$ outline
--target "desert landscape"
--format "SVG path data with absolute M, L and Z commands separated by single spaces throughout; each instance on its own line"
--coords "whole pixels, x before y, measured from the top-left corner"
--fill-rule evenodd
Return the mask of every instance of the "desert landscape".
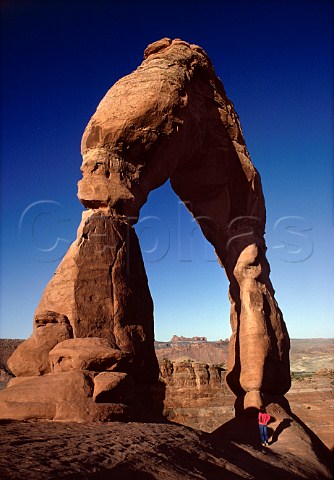
M 166 419 L 203 431 L 210 433 L 224 423 L 233 419 L 235 397 L 227 387 L 224 380 L 228 349 L 228 340 L 213 342 L 207 341 L 204 337 L 184 338 L 175 335 L 169 342 L 155 342 L 156 352 L 160 368 L 160 380 L 165 384 L 164 415 Z M 291 371 L 292 383 L 291 388 L 286 395 L 292 411 L 315 433 L 330 450 L 334 450 L 334 374 L 333 370 L 334 352 L 334 339 L 291 339 Z M 18 339 L 1 339 L 0 344 L 0 389 L 4 388 L 12 376 L 7 363 L 8 358 L 22 341 Z
M 27 340 L 1 340 L 0 379 L 1 476 L 5 479 L 154 479 L 158 480 L 205 479 L 308 479 L 329 480 L 332 474 L 333 426 L 333 339 L 291 340 L 271 282 L 265 235 L 266 209 L 260 175 L 253 164 L 244 139 L 238 115 L 207 53 L 198 45 L 176 38 L 165 37 L 146 46 L 142 63 L 131 73 L 120 78 L 105 94 L 85 128 L 81 141 L 82 177 L 78 183 L 78 197 L 84 208 L 76 235 L 45 288 L 33 316 L 33 332 Z M 154 342 L 154 309 L 139 238 L 134 227 L 150 193 L 167 182 L 196 221 L 204 236 L 212 246 L 229 282 L 231 338 L 210 343 L 204 336 L 186 338 L 174 335 L 169 342 Z M 265 407 L 267 411 L 269 445 L 259 437 L 258 414 Z
M 0 421 L 1 447 L 0 466 L 3 479 L 37 478 L 48 480 L 59 478 L 74 479 L 84 478 L 99 480 L 114 478 L 127 480 L 228 479 L 260 479 L 264 469 L 274 480 L 288 479 L 331 478 L 329 466 L 331 462 L 330 453 L 334 446 L 334 379 L 332 370 L 334 339 L 291 340 L 292 387 L 286 396 L 293 412 L 291 416 L 276 408 L 271 412 L 273 419 L 269 427 L 271 443 L 267 450 L 260 446 L 256 424 L 253 419 L 234 419 L 234 397 L 224 383 L 224 369 L 229 341 L 208 342 L 204 337 L 187 338 L 174 336 L 169 342 L 156 342 L 156 351 L 160 365 L 160 380 L 165 385 L 164 418 L 150 423 L 130 422 L 93 423 Z M 1 339 L 0 344 L 0 388 L 4 388 L 11 376 L 6 360 L 23 340 Z M 314 431 L 309 438 L 305 435 L 304 429 Z M 211 379 L 205 378 L 206 372 L 211 372 Z M 301 463 L 301 458 L 307 458 L 306 465 Z M 303 429 L 298 426 L 301 420 Z
M 103 422 L 85 423 L 38 421 L 0 421 L 1 439 L 0 471 L 3 479 L 38 479 L 52 480 L 60 477 L 73 480 L 81 478 L 100 480 L 114 478 L 127 480 L 154 479 L 159 480 L 198 479 L 217 480 L 222 477 L 228 479 L 261 479 L 264 469 L 274 480 L 320 479 L 331 479 L 331 453 L 334 449 L 334 384 L 333 365 L 334 339 L 291 339 L 291 368 L 292 386 L 286 396 L 291 408 L 291 414 L 274 403 L 267 406 L 273 420 L 269 424 L 270 445 L 267 449 L 261 448 L 255 418 L 235 418 L 235 397 L 225 383 L 226 366 L 229 340 L 210 342 L 204 337 L 185 338 L 174 335 L 169 342 L 155 342 L 155 349 L 159 364 L 159 382 L 151 388 L 155 404 L 161 403 L 161 415 L 148 421 Z M 0 391 L 14 377 L 6 361 L 24 341 L 19 339 L 1 339 L 0 344 Z

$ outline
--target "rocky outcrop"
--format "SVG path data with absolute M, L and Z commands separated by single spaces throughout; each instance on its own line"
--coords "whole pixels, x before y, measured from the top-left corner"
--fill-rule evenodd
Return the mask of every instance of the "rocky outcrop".
M 59 343 L 73 336 L 71 326 L 66 322 L 57 323 L 48 323 L 36 329 L 34 333 L 15 350 L 8 360 L 8 367 L 15 376 L 22 376 L 43 375 L 51 372 L 51 367 L 49 359 L 49 352 Z
M 111 355 L 116 366 L 132 378 L 136 385 L 153 384 L 158 380 L 159 370 L 154 348 L 153 307 L 138 241 L 133 227 L 150 192 L 170 179 L 172 187 L 199 224 L 205 237 L 214 247 L 218 258 L 230 281 L 232 339 L 230 343 L 229 369 L 226 379 L 230 388 L 239 398 L 238 404 L 241 410 L 260 406 L 264 395 L 287 393 L 290 383 L 289 360 L 289 337 L 269 279 L 269 266 L 265 256 L 266 247 L 264 239 L 265 207 L 259 175 L 252 163 L 243 137 L 238 117 L 208 56 L 200 47 L 181 40 L 165 38 L 148 46 L 144 53 L 145 60 L 135 71 L 116 82 L 101 101 L 84 132 L 81 145 L 82 161 L 82 178 L 78 185 L 78 197 L 86 208 L 75 239 L 44 292 L 35 314 L 33 337 L 22 345 L 26 366 L 31 356 L 32 370 L 22 371 L 21 375 L 45 375 L 52 364 L 55 386 L 60 374 L 71 373 L 70 366 L 90 383 L 84 369 L 96 372 L 94 360 L 83 360 L 84 345 L 71 357 L 59 353 L 60 346 L 51 354 L 51 364 L 45 358 L 58 341 L 51 340 L 43 350 L 40 363 L 34 357 L 33 343 L 40 337 L 39 329 L 46 333 L 67 319 L 74 339 L 96 337 L 107 340 L 114 351 Z M 10 362 L 15 367 L 15 357 Z
M 133 379 L 125 373 L 119 372 L 102 372 L 95 377 L 94 382 L 94 388 L 93 397 L 96 402 L 101 403 L 124 403 L 126 404 L 133 403 L 135 395 L 135 385 Z
M 119 398 L 113 402 L 99 403 L 96 395 L 93 399 L 95 373 L 87 371 L 73 371 L 49 374 L 43 376 L 23 377 L 14 378 L 9 383 L 6 389 L 1 392 L 0 405 L 1 417 L 6 419 L 21 420 L 51 420 L 81 422 L 121 420 L 128 420 L 129 406 L 121 402 Z M 96 388 L 99 389 L 99 381 Z
M 63 372 L 73 370 L 108 371 L 117 369 L 127 356 L 118 349 L 113 348 L 108 340 L 99 338 L 90 337 L 88 338 L 79 338 L 67 340 L 59 344 L 49 352 L 49 361 L 52 372 Z
M 191 337 L 186 337 L 174 335 L 173 336 L 171 340 L 172 343 L 177 343 L 192 342 L 190 343 L 199 342 L 207 342 L 207 338 L 205 337 L 197 337 L 199 336 Z
M 0 399 L 0 415 L 1 419 L 20 420 L 63 420 L 79 422 L 122 420 L 128 420 L 136 416 L 136 403 L 143 398 L 143 392 L 136 392 L 136 386 L 132 377 L 124 372 L 118 372 L 127 359 L 120 350 L 112 347 L 107 339 L 92 338 L 84 338 L 68 339 L 56 345 L 49 353 L 48 373 L 36 372 L 19 376 L 10 380 L 6 389 L 1 392 Z
M 128 357 L 131 373 L 139 382 L 153 383 L 158 377 L 158 366 L 154 350 L 153 304 L 149 290 L 139 245 L 134 229 L 124 220 L 102 211 L 89 210 L 83 213 L 83 219 L 79 227 L 77 239 L 71 246 L 45 290 L 35 314 L 35 323 L 45 316 L 45 312 L 50 310 L 60 312 L 69 318 L 75 338 L 98 337 L 106 339 Z
M 234 417 L 234 404 L 235 398 L 228 388 L 225 381 L 226 371 L 220 366 L 188 361 L 176 362 L 165 360 L 160 364 L 160 381 L 165 384 L 164 414 L 168 420 L 195 428 L 207 432 L 212 432 L 222 424 Z
M 188 360 L 196 362 L 211 364 L 217 364 L 227 366 L 228 356 L 228 341 L 221 341 L 213 342 L 201 341 L 193 340 L 162 342 L 155 342 L 155 349 L 159 364 L 166 359 L 173 361 L 179 361 Z

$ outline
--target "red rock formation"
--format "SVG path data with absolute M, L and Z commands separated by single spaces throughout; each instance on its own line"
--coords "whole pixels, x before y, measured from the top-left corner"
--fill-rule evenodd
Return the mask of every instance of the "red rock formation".
M 98 378 L 94 372 L 90 371 L 71 370 L 66 372 L 48 374 L 41 376 L 18 377 L 11 380 L 6 389 L 1 392 L 0 401 L 0 419 L 25 420 L 60 420 L 77 422 L 123 420 L 128 420 L 128 405 L 121 402 L 119 398 L 107 403 L 99 403 L 99 395 L 101 391 L 99 379 L 97 382 L 97 391 L 94 398 L 94 377 Z
M 168 420 L 208 432 L 211 432 L 227 421 L 234 417 L 234 405 L 235 397 L 226 386 L 225 379 L 226 372 L 220 366 L 188 361 L 178 362 L 173 362 L 166 360 L 160 364 L 160 381 L 165 383 L 164 414 Z
M 90 210 L 83 213 L 83 219 L 79 227 L 77 239 L 71 246 L 45 290 L 35 314 L 35 322 L 43 318 L 44 312 L 51 310 L 62 313 L 69 318 L 75 338 L 98 337 L 107 339 L 129 358 L 129 369 L 137 380 L 149 383 L 154 382 L 158 376 L 158 366 L 154 350 L 153 307 L 137 237 L 133 228 L 124 219 L 102 210 Z
M 158 367 L 153 344 L 153 308 L 137 238 L 132 227 L 149 193 L 169 179 L 174 190 L 198 222 L 204 235 L 213 246 L 230 282 L 232 336 L 228 380 L 229 387 L 242 399 L 242 408 L 257 407 L 262 403 L 261 394 L 284 394 L 290 386 L 289 357 L 289 337 L 269 279 L 269 267 L 265 255 L 266 246 L 264 240 L 265 210 L 260 178 L 250 159 L 242 134 L 238 117 L 207 55 L 201 48 L 178 39 L 172 41 L 166 38 L 146 47 L 143 63 L 131 74 L 121 79 L 107 92 L 85 130 L 82 140 L 82 178 L 78 186 L 78 197 L 86 208 L 76 241 L 72 245 L 46 288 L 35 315 L 36 326 L 53 321 L 48 312 L 68 318 L 75 337 L 103 337 L 130 360 L 124 370 L 138 382 L 153 383 L 158 377 Z
M 113 348 L 108 340 L 99 338 L 90 337 L 88 338 L 79 338 L 66 340 L 56 345 L 49 353 L 49 361 L 52 372 L 63 372 L 73 370 L 79 370 L 108 371 L 115 370 L 123 362 L 126 357 L 119 349 Z
M 238 117 L 206 54 L 200 47 L 178 40 L 164 39 L 149 46 L 145 52 L 145 60 L 136 71 L 118 81 L 109 91 L 101 102 L 87 127 L 82 140 L 83 178 L 79 184 L 79 197 L 85 206 L 96 208 L 109 206 L 110 210 L 135 222 L 149 192 L 170 178 L 173 188 L 199 223 L 204 235 L 213 245 L 230 281 L 232 340 L 227 380 L 230 387 L 239 397 L 245 395 L 244 408 L 261 405 L 260 392 L 284 394 L 290 387 L 289 362 L 289 339 L 283 318 L 274 298 L 274 291 L 269 279 L 269 266 L 265 256 L 266 247 L 264 239 L 265 209 L 259 174 L 253 166 L 243 138 Z
M 25 341 L 21 343 L 13 353 L 8 360 L 8 365 L 12 373 L 17 376 L 43 375 L 51 372 L 51 368 L 49 360 L 49 352 L 59 343 L 73 336 L 72 329 L 66 316 L 54 315 L 54 312 L 48 312 L 43 319 L 37 318 L 38 326 L 33 334 Z
M 168 420 L 197 429 L 211 433 L 222 425 L 234 418 L 234 406 L 235 398 L 225 384 L 226 370 L 219 365 L 210 365 L 201 362 L 187 361 L 175 361 L 163 360 L 160 365 L 160 380 L 165 386 L 165 393 L 163 401 L 164 409 L 164 414 Z M 333 380 L 334 375 L 327 370 L 324 376 L 317 374 L 308 377 L 295 375 L 291 388 L 286 397 L 293 413 L 299 417 L 321 440 L 332 451 L 334 446 L 334 418 L 329 414 L 334 406 L 334 398 L 333 393 L 334 389 Z M 277 422 L 272 419 L 269 430 L 273 432 L 272 424 Z M 250 422 L 256 425 L 256 414 Z M 275 409 L 280 409 L 282 414 L 284 409 L 276 405 Z M 244 431 L 240 434 L 248 435 Z M 279 425 L 278 421 L 275 428 Z

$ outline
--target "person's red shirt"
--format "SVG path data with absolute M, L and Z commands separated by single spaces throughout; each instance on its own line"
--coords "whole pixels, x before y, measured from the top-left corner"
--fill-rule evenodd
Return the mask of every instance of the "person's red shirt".
M 258 417 L 258 421 L 260 425 L 267 425 L 270 419 L 270 415 L 267 413 L 265 413 L 259 412 Z

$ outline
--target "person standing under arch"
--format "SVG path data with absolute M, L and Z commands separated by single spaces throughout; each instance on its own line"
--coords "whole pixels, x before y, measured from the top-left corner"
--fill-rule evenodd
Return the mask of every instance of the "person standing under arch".
M 261 438 L 262 446 L 267 446 L 269 445 L 268 440 L 268 436 L 267 425 L 271 417 L 270 416 L 266 411 L 265 407 L 262 405 L 260 408 L 258 415 L 258 421 L 260 434 Z

